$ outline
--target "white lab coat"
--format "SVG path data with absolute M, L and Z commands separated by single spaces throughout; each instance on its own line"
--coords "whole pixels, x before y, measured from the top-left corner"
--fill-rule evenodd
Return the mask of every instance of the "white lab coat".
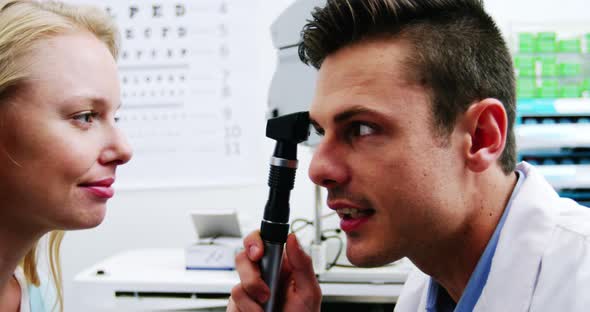
M 525 162 L 518 164 L 518 169 L 525 173 L 526 179 L 515 196 L 501 232 L 486 284 L 473 311 L 590 311 L 590 209 L 579 205 L 572 200 L 561 198 L 535 168 Z M 425 307 L 430 277 L 416 269 L 409 277 L 399 298 L 395 311 L 425 311 Z

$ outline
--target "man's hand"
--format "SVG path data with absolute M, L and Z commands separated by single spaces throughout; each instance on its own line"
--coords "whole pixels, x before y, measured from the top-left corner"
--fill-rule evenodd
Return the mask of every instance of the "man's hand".
M 313 312 L 320 311 L 321 291 L 313 270 L 311 259 L 301 248 L 294 234 L 290 234 L 287 240 L 285 253 L 282 260 L 280 284 L 282 287 L 278 294 L 281 307 L 280 311 L 307 312 Z M 263 311 L 263 303 L 269 300 L 270 290 L 261 277 L 259 263 L 264 253 L 264 245 L 258 230 L 244 238 L 244 245 L 245 249 L 236 256 L 236 266 L 241 282 L 232 289 L 227 312 L 233 312 L 240 311 L 244 312 L 257 311 Z

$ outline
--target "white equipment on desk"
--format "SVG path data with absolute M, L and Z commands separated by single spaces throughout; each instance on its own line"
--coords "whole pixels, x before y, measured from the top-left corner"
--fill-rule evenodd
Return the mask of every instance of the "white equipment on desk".
M 185 268 L 188 270 L 235 270 L 235 257 L 242 247 L 242 234 L 240 228 L 236 211 L 232 210 L 199 210 L 191 213 L 191 218 L 196 232 L 198 236 L 198 241 L 185 249 Z
M 111 257 L 79 273 L 74 280 L 75 295 L 85 307 L 85 311 L 149 311 L 202 309 L 225 307 L 232 288 L 240 281 L 236 271 L 209 270 L 188 270 L 184 269 L 183 250 L 179 249 L 150 249 L 126 251 Z M 397 276 L 399 280 L 405 280 L 409 268 L 403 264 L 395 264 L 387 267 L 373 269 L 339 268 L 341 278 L 348 276 L 349 280 L 342 280 L 327 282 L 320 281 L 324 302 L 337 302 L 394 303 L 401 292 L 403 284 L 384 280 L 380 276 Z M 369 272 L 374 278 L 374 282 L 357 282 L 355 277 L 363 272 Z

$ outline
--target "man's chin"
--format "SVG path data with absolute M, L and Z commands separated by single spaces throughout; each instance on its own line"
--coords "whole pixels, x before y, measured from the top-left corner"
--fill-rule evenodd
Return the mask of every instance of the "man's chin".
M 381 262 L 376 257 L 359 252 L 358 252 L 347 250 L 347 257 L 350 263 L 357 267 L 366 268 L 377 267 L 382 265 Z
M 383 266 L 389 264 L 402 258 L 403 257 L 392 257 L 389 255 L 383 255 L 378 252 L 374 253 L 365 250 L 361 251 L 350 249 L 352 248 L 347 248 L 347 258 L 351 264 L 358 267 L 365 268 L 371 268 Z

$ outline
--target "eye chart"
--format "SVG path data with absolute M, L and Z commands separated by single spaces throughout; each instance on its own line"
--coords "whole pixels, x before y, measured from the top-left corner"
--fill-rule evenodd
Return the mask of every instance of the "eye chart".
M 254 153 L 263 131 L 259 123 L 264 123 L 263 109 L 265 98 L 257 84 L 259 67 L 254 35 L 262 30 L 256 28 L 255 20 L 256 2 L 235 0 L 231 1 L 214 0 L 156 1 L 109 1 L 73 0 L 69 2 L 90 4 L 104 8 L 116 21 L 122 39 L 118 62 L 120 75 L 122 108 L 119 113 L 121 127 L 133 147 L 134 155 L 132 160 L 118 171 L 118 187 L 128 189 L 240 184 L 255 182 L 254 164 L 261 161 Z

